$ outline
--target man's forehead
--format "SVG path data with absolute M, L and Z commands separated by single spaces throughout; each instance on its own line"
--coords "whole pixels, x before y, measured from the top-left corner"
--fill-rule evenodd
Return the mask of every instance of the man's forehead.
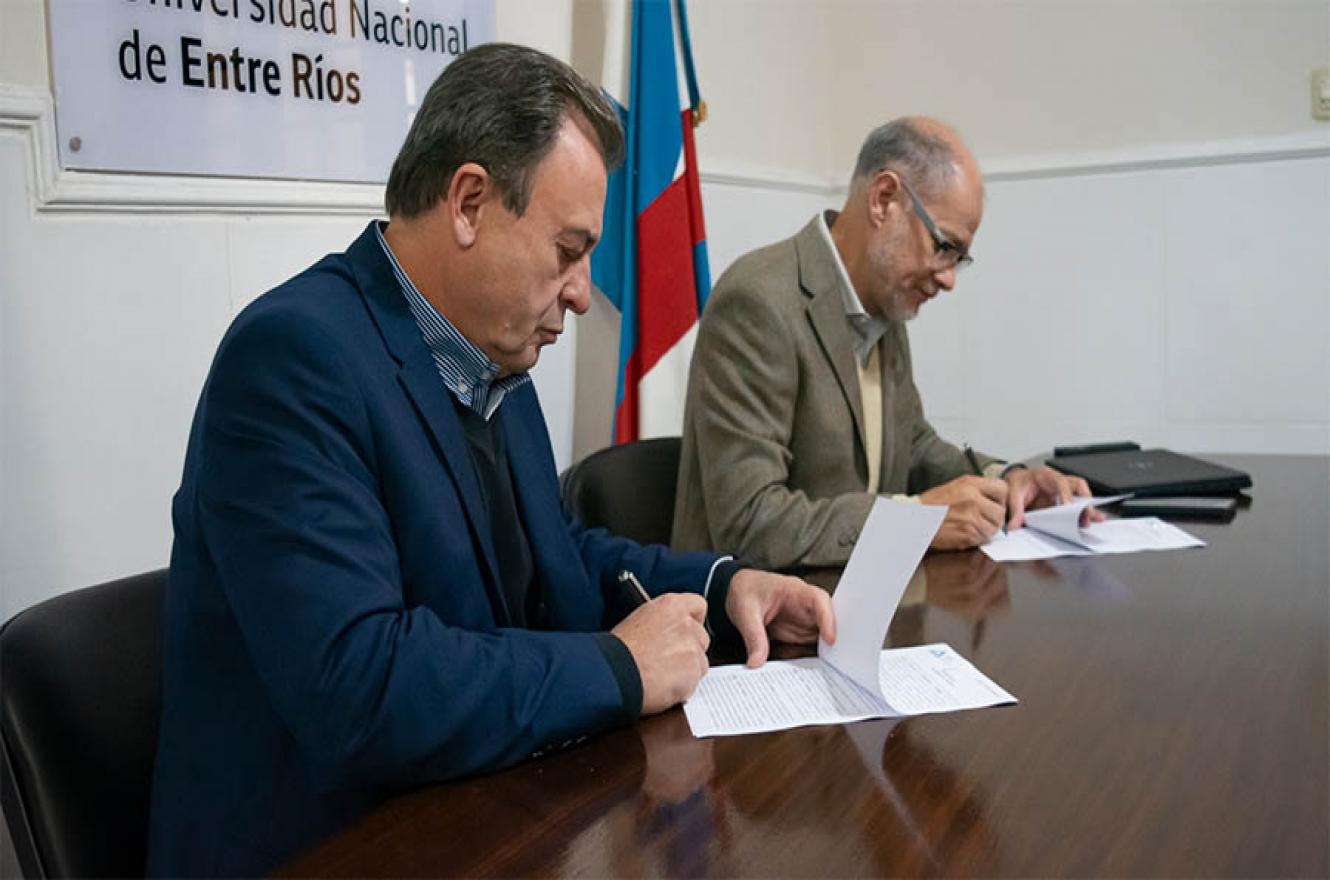
M 537 165 L 533 175 L 531 207 L 548 214 L 562 232 L 595 238 L 599 237 L 607 177 L 603 160 L 596 146 L 575 125 L 565 122 L 550 151 Z
M 984 198 L 982 182 L 979 176 L 961 171 L 952 180 L 942 193 L 942 198 L 938 199 L 933 210 L 933 218 L 944 230 L 954 232 L 963 232 L 967 235 L 973 235 L 982 219 Z

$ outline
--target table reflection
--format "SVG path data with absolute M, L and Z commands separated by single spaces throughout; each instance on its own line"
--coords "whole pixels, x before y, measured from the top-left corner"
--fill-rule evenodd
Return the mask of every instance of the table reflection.
M 643 770 L 639 789 L 579 833 L 568 847 L 560 875 L 701 877 L 717 873 L 731 849 L 733 836 L 726 793 L 716 784 L 715 740 L 694 738 L 681 708 L 640 722 L 634 730 L 641 742 Z
M 907 586 L 890 626 L 885 645 L 895 647 L 923 644 L 928 609 L 933 607 L 970 623 L 970 646 L 972 651 L 982 644 L 988 619 L 1008 612 L 1012 603 L 1006 568 L 978 551 L 958 552 L 931 552 L 924 557 Z M 842 572 L 840 568 L 820 568 L 797 571 L 798 576 L 833 592 Z M 1045 563 L 1032 563 L 1039 576 L 1054 580 L 1063 576 Z M 799 656 L 796 651 L 772 656 Z
M 998 844 L 987 824 L 987 807 L 980 793 L 923 742 L 912 737 L 908 719 L 805 728 L 754 743 L 751 737 L 693 738 L 682 711 L 676 710 L 638 725 L 644 767 L 639 790 L 577 833 L 558 872 L 563 875 L 668 876 L 786 875 L 935 873 L 946 868 L 952 848 L 959 840 L 990 853 Z
M 970 622 L 970 646 L 971 654 L 978 650 L 983 640 L 989 617 L 1007 612 L 1011 603 L 1007 573 L 1004 567 L 979 551 L 959 553 L 936 553 L 926 557 L 919 568 L 926 580 L 925 603 L 952 613 Z

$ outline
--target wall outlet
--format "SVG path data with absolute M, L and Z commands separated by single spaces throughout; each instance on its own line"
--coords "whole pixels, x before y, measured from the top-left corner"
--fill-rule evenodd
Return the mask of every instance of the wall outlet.
M 1330 67 L 1322 67 L 1313 70 L 1311 77 L 1311 92 L 1312 118 L 1323 121 L 1330 121 Z

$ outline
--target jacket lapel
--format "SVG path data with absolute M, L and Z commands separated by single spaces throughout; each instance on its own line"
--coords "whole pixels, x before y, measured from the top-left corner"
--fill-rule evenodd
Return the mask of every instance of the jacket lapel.
M 596 584 L 592 583 L 570 534 L 563 507 L 547 430 L 534 387 L 528 384 L 509 393 L 497 413 L 504 434 L 518 507 L 535 563 L 535 576 L 540 581 L 542 598 L 548 605 L 551 627 L 557 629 L 583 630 L 601 627 L 603 613 L 603 599 Z
M 397 377 L 431 436 L 442 460 L 461 497 L 473 542 L 479 549 L 488 590 L 499 625 L 506 625 L 511 620 L 500 586 L 489 522 L 483 503 L 475 470 L 461 425 L 439 373 L 390 264 L 375 234 L 373 222 L 348 250 L 346 255 L 363 296 L 389 351 L 400 367 Z
M 867 449 L 862 403 L 852 341 L 847 321 L 841 282 L 831 250 L 817 225 L 816 216 L 795 238 L 801 288 L 810 299 L 807 309 L 808 318 L 819 344 L 833 371 L 842 394 L 852 414 L 854 426 L 862 451 Z

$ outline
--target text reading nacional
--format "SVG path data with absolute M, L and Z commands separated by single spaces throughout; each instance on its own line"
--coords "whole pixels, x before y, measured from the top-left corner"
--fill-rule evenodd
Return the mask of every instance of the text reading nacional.
M 390 0 L 377 4 L 372 0 L 126 0 L 132 5 L 161 7 L 162 9 L 275 26 L 333 36 L 343 33 L 356 40 L 456 57 L 468 47 L 467 21 L 464 17 L 454 24 L 413 17 L 410 5 Z
M 416 52 L 455 57 L 470 47 L 466 16 L 449 23 L 412 15 L 411 5 L 389 0 L 287 0 L 123 0 L 131 6 L 161 10 L 152 14 L 179 16 L 181 28 L 178 39 L 158 44 L 145 39 L 137 27 L 120 43 L 117 55 L 119 72 L 125 81 L 163 85 L 173 80 L 191 89 L 296 98 L 334 104 L 358 105 L 362 97 L 362 71 L 339 68 L 324 60 L 328 40 L 381 47 L 388 52 Z M 284 49 L 280 58 L 249 48 L 244 32 L 257 26 L 289 29 L 310 46 Z M 188 24 L 199 16 L 238 32 L 235 39 L 220 38 L 213 27 L 207 43 Z

